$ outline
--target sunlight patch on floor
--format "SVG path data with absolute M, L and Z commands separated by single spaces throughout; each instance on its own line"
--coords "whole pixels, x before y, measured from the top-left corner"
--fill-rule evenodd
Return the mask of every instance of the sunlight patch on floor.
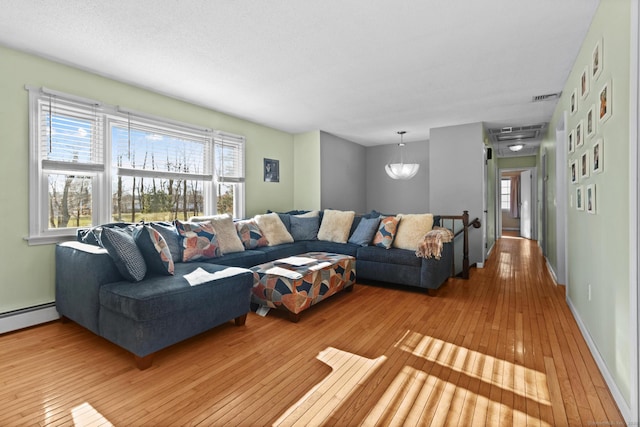
M 405 366 L 369 413 L 361 424 L 363 426 L 383 425 L 387 426 L 432 425 L 503 425 L 515 422 L 522 421 L 522 425 L 533 422 L 537 425 L 549 426 L 549 424 L 534 418 L 521 411 L 477 393 L 457 386 L 453 383 L 409 366 Z
M 395 346 L 416 356 L 443 366 L 459 373 L 501 388 L 518 396 L 526 398 L 547 406 L 551 405 L 548 387 L 545 374 L 541 372 L 488 355 L 412 331 L 407 331 L 403 337 L 397 342 Z M 514 378 L 513 384 L 507 384 L 497 380 L 503 378 Z
M 73 419 L 74 426 L 78 427 L 85 426 L 113 426 L 113 424 L 111 423 L 91 405 L 87 402 L 85 402 L 79 406 L 73 407 L 71 411 Z
M 329 347 L 318 354 L 317 359 L 330 366 L 333 370 L 327 377 L 315 386 L 304 396 L 287 410 L 272 426 L 280 426 L 299 425 L 303 426 L 323 424 L 349 397 L 354 391 L 361 387 L 364 383 L 387 358 L 383 355 L 373 360 L 331 347 Z

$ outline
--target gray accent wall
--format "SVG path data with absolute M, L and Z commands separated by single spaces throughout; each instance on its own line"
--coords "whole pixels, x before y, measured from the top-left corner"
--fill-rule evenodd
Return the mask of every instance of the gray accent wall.
M 484 177 L 484 156 L 483 129 L 482 122 L 463 125 L 437 128 L 431 129 L 429 146 L 431 161 L 428 181 L 429 191 L 429 206 L 434 213 L 441 214 L 461 215 L 464 210 L 469 211 L 470 219 L 477 218 L 483 219 Z M 484 263 L 483 236 L 485 232 L 485 224 L 479 229 L 470 228 L 469 237 L 469 255 L 470 263 Z
M 405 162 L 416 162 L 420 164 L 420 168 L 416 176 L 409 180 L 394 180 L 385 173 L 385 164 L 399 160 L 398 143 L 379 146 L 367 147 L 366 154 L 366 207 L 367 211 L 374 209 L 380 212 L 392 214 L 397 213 L 422 213 L 431 212 L 429 208 L 429 189 L 428 182 L 430 157 L 428 141 L 406 143 L 405 150 Z
M 367 186 L 366 177 L 366 150 L 364 146 L 358 144 L 328 133 L 321 131 L 320 134 L 321 204 L 322 209 L 352 210 L 358 213 L 364 213 L 366 208 L 366 194 L 364 190 Z

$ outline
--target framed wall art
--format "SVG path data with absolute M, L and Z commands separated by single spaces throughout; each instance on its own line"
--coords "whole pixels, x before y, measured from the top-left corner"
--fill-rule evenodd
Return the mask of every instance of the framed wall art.
M 570 164 L 570 179 L 572 184 L 576 184 L 578 181 L 578 167 L 577 162 L 576 160 L 572 160 Z
M 589 151 L 586 151 L 581 155 L 580 160 L 580 178 L 583 179 L 589 177 L 590 173 L 589 155 Z
M 568 151 L 569 153 L 573 153 L 575 150 L 575 130 L 572 129 L 568 134 L 567 140 L 568 144 Z
M 586 209 L 588 213 L 595 214 L 596 212 L 596 188 L 595 184 L 591 184 L 586 187 L 586 192 L 585 197 Z
M 577 111 L 577 89 L 574 89 L 571 94 L 570 97 L 570 111 L 571 115 L 575 114 Z
M 264 164 L 263 168 L 264 176 L 264 182 L 279 182 L 279 160 L 264 158 Z
M 575 131 L 575 139 L 576 147 L 581 147 L 584 143 L 583 124 L 583 120 L 580 120 L 577 125 Z
M 584 211 L 584 187 L 582 186 L 577 186 L 576 189 L 576 209 L 580 211 Z
M 580 95 L 581 99 L 585 99 L 587 96 L 589 92 L 590 87 L 590 83 L 589 66 L 587 65 L 581 74 L 580 81 Z
M 598 99 L 598 114 L 599 122 L 603 123 L 611 117 L 612 113 L 613 98 L 611 81 L 607 81 L 602 87 L 599 92 Z
M 587 113 L 586 124 L 586 135 L 589 139 L 590 138 L 594 136 L 596 132 L 595 106 L 596 105 L 592 105 L 588 111 Z
M 599 173 L 603 172 L 604 168 L 604 152 L 603 148 L 604 148 L 603 138 L 597 139 L 592 148 L 592 169 L 593 173 Z
M 602 40 L 598 40 L 592 52 L 591 72 L 592 80 L 596 81 L 602 72 L 603 64 L 603 44 Z

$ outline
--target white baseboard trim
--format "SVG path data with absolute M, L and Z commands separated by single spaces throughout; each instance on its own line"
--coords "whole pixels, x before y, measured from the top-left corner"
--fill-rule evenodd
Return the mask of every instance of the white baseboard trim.
M 45 304 L 14 311 L 2 314 L 0 314 L 0 334 L 1 334 L 52 321 L 60 318 L 54 303 Z
M 608 387 L 626 422 L 631 426 L 632 420 L 632 412 L 628 402 L 626 401 L 616 384 L 597 348 L 580 316 L 568 296 L 567 295 L 566 301 L 572 313 L 596 363 L 607 384 Z
M 557 286 L 559 284 L 558 281 L 557 276 L 553 268 L 548 259 L 548 258 L 545 257 L 545 261 L 547 268 L 549 272 L 550 273 L 555 285 Z

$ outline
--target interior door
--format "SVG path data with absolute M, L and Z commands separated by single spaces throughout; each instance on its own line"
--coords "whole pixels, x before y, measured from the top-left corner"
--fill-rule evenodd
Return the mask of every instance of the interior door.
M 521 237 L 531 239 L 532 231 L 532 214 L 531 216 L 532 208 L 531 202 L 532 196 L 532 179 L 530 170 L 527 170 L 520 173 L 520 231 Z

